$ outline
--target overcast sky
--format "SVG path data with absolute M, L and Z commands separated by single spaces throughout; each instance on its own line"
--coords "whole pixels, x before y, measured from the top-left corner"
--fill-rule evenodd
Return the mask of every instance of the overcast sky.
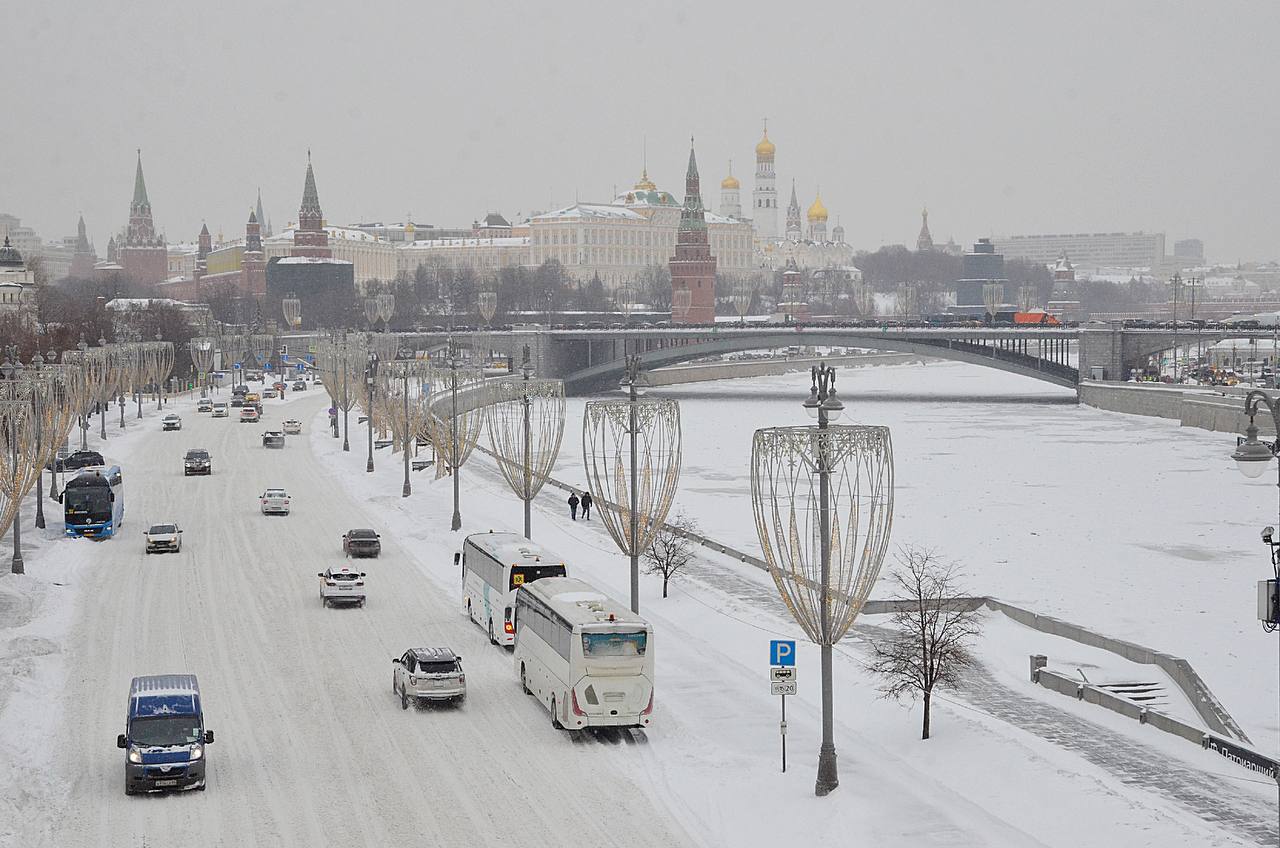
M 31 0 L 6 6 L 0 26 L 5 99 L 0 127 L 0 212 L 15 213 L 49 240 L 73 232 L 80 211 L 99 250 L 126 221 L 138 146 L 157 223 L 171 241 L 194 240 L 202 220 L 231 237 L 240 234 L 258 186 L 276 230 L 296 217 L 309 146 L 328 223 L 413 219 L 442 226 L 466 225 L 490 209 L 514 216 L 582 200 L 605 200 L 638 178 L 646 136 L 650 177 L 680 197 L 690 134 L 695 135 L 705 200 L 714 210 L 730 157 L 748 208 L 756 143 L 765 116 L 777 148 L 778 192 L 784 204 L 793 177 L 805 208 L 817 189 L 855 248 L 913 242 L 926 203 L 935 240 L 965 243 L 987 234 L 1137 230 L 1165 231 L 1169 241 L 1195 235 L 1218 261 L 1277 258 L 1277 150 L 1280 146 L 1280 2 L 1154 2 L 746 2 L 742 0 L 506 3 L 189 3 L 147 0 L 118 4 Z

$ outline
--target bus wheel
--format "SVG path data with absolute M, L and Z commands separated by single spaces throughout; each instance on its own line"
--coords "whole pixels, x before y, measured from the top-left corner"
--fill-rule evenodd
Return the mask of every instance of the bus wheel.
M 497 641 L 494 635 L 494 632 L 492 618 L 490 618 L 488 622 L 487 628 L 488 634 L 488 639 L 490 643 L 496 645 Z
M 533 695 L 527 684 L 526 671 L 524 664 L 522 663 L 520 670 L 520 682 L 522 690 L 526 695 Z
M 551 700 L 551 723 L 554 730 L 562 730 L 563 726 L 558 718 L 557 711 L 557 704 L 554 694 Z

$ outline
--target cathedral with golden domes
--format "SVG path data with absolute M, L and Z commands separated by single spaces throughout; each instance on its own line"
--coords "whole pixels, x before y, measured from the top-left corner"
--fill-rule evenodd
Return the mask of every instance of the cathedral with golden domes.
M 749 218 L 744 217 L 740 198 L 741 188 L 739 180 L 733 175 L 731 162 L 729 175 L 721 182 L 720 217 L 751 221 L 757 267 L 770 270 L 784 267 L 789 259 L 802 268 L 846 268 L 852 265 L 854 251 L 845 241 L 845 230 L 838 224 L 828 230 L 830 214 L 818 191 L 803 217 L 793 181 L 783 229 L 779 231 L 779 208 L 775 166 L 777 147 L 768 135 L 767 120 L 761 138 L 755 147 L 756 170 Z

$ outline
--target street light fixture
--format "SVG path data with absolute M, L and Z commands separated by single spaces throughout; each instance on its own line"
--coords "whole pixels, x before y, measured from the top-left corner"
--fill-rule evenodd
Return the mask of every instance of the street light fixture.
M 1280 398 L 1272 398 L 1258 390 L 1250 390 L 1245 397 L 1245 412 L 1249 419 L 1245 437 L 1238 441 L 1237 447 L 1232 456 L 1242 474 L 1251 479 L 1257 479 L 1267 470 L 1268 464 L 1280 450 Z M 1280 628 L 1280 544 L 1274 540 L 1275 528 L 1267 525 L 1261 532 L 1262 540 L 1269 548 L 1273 570 L 1273 579 L 1260 582 L 1259 615 L 1265 632 L 1271 633 Z M 1258 430 L 1254 422 L 1259 406 L 1265 406 L 1272 416 L 1277 435 L 1276 441 L 1264 442 L 1258 438 Z M 1280 774 L 1276 774 L 1277 785 L 1280 790 Z

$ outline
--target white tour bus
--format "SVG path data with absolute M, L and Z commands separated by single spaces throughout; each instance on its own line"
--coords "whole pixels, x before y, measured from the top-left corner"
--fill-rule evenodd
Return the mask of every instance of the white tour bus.
M 654 704 L 654 660 L 651 627 L 644 619 L 581 580 L 565 577 L 549 577 L 521 587 L 517 594 L 515 618 L 516 636 L 514 663 L 525 692 L 539 698 L 550 711 L 554 728 L 574 730 L 603 726 L 648 727 Z
M 463 602 L 469 617 L 487 631 L 489 642 L 505 646 L 514 644 L 513 614 L 517 588 L 542 578 L 566 576 L 567 571 L 562 558 L 518 534 L 490 531 L 469 536 L 465 539 L 462 552 L 455 555 L 455 562 L 461 561 L 463 580 Z

